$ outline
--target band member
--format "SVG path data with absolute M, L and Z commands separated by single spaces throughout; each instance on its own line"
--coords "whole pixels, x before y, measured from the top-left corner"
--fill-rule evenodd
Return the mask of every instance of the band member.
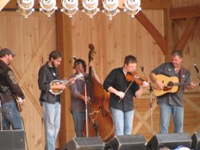
M 150 73 L 150 77 L 151 81 L 155 84 L 155 88 L 161 90 L 165 89 L 164 88 L 164 81 L 158 81 L 156 75 L 161 74 L 166 75 L 164 76 L 172 77 L 174 76 L 178 78 L 181 83 L 189 83 L 189 85 L 184 86 L 180 86 L 178 91 L 174 93 L 167 93 L 158 97 L 158 101 L 160 108 L 160 133 L 168 133 L 168 129 L 170 120 L 170 114 L 172 113 L 174 124 L 174 131 L 175 133 L 179 133 L 183 132 L 184 111 L 183 98 L 183 94 L 185 89 L 190 90 L 196 87 L 196 84 L 190 80 L 190 72 L 182 66 L 183 56 L 182 52 L 178 50 L 174 50 L 171 54 L 171 62 L 167 62 L 162 64 L 156 68 Z
M 123 67 L 113 69 L 108 75 L 105 80 L 103 84 L 104 88 L 111 93 L 110 96 L 110 102 L 109 104 L 113 119 L 114 123 L 115 136 L 116 135 L 130 135 L 132 131 L 133 122 L 134 114 L 134 106 L 133 97 L 138 98 L 143 94 L 144 88 L 148 87 L 149 85 L 146 81 L 142 82 L 142 85 L 139 85 L 135 82 L 133 82 L 129 89 L 130 81 L 127 81 L 126 78 L 127 73 L 131 73 L 135 71 L 136 69 L 137 64 L 137 60 L 135 56 L 129 55 L 125 57 L 125 58 Z M 125 93 L 126 89 L 128 91 Z
M 88 78 L 88 73 L 86 73 L 86 64 L 84 60 L 80 59 L 76 59 L 74 63 L 74 65 L 75 73 L 70 77 L 72 78 L 81 73 L 84 74 L 84 77 L 75 81 L 75 83 L 69 86 L 70 91 L 71 107 L 71 111 L 74 123 L 74 127 L 76 135 L 76 137 L 83 137 L 83 121 L 85 118 L 85 101 L 90 102 L 90 98 L 88 95 L 85 99 L 84 90 L 85 92 L 85 85 L 86 81 Z M 93 77 L 96 81 L 100 82 L 99 78 L 96 72 L 97 71 L 92 70 L 92 75 Z M 92 66 L 92 62 L 88 65 Z
M 62 55 L 61 54 L 58 50 L 54 50 L 49 54 L 49 58 L 48 62 L 41 67 L 38 74 L 38 81 L 39 89 L 41 90 L 40 101 L 41 104 L 43 109 L 44 125 L 45 129 L 45 142 L 46 140 L 45 146 L 45 150 L 55 150 L 55 144 L 56 140 L 60 127 L 61 107 L 61 103 L 60 105 L 61 100 L 61 96 L 59 94 L 57 95 L 50 93 L 50 90 L 64 90 L 67 86 L 63 83 L 50 85 L 51 81 L 55 80 L 60 79 L 57 68 L 61 63 L 62 59 Z M 71 83 L 73 83 L 75 79 L 70 79 Z
M 20 87 L 19 86 L 15 76 L 12 70 L 9 66 L 15 56 L 9 49 L 5 48 L 4 48 L 0 50 L 0 94 L 1 104 L 2 120 L 3 130 L 9 130 L 11 125 L 12 127 L 13 130 L 22 129 L 22 123 L 19 110 L 17 106 L 15 96 L 16 96 L 22 99 L 21 103 L 24 103 L 25 99 L 25 97 Z

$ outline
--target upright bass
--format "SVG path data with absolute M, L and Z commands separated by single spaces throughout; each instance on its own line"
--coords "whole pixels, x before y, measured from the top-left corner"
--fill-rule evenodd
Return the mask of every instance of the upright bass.
M 91 102 L 89 104 L 88 102 L 87 110 L 88 112 L 86 118 L 83 123 L 83 134 L 85 137 L 87 132 L 88 136 L 100 136 L 104 142 L 108 142 L 114 135 L 114 129 L 113 122 L 112 118 L 111 113 L 104 108 L 104 101 L 106 98 L 106 93 L 101 83 L 92 78 L 92 66 L 89 66 L 89 76 L 87 86 L 87 92 L 90 97 Z M 91 44 L 89 44 L 89 46 L 90 50 L 88 55 L 89 63 L 93 60 L 93 57 L 95 53 L 94 46 Z M 88 131 L 85 130 L 89 129 L 88 130 Z

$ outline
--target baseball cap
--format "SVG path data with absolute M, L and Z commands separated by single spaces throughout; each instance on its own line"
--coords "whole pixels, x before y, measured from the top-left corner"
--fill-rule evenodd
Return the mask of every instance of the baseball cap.
M 7 48 L 4 48 L 0 50 L 0 57 L 2 57 L 6 55 L 6 54 L 11 55 L 12 55 L 13 58 L 15 55 L 15 54 L 11 52 L 12 51 Z

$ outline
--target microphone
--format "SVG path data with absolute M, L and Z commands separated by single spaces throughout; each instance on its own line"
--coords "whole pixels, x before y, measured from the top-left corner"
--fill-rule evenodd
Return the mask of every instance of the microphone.
M 77 59 L 74 55 L 72 58 L 76 61 L 77 61 Z
M 141 71 L 143 72 L 144 70 L 144 66 L 140 66 Z
M 76 65 L 78 59 L 74 56 L 71 57 L 74 59 L 74 64 L 73 68 L 75 69 L 75 65 Z
M 194 67 L 197 73 L 199 73 L 199 69 L 197 67 L 195 63 L 194 66 Z

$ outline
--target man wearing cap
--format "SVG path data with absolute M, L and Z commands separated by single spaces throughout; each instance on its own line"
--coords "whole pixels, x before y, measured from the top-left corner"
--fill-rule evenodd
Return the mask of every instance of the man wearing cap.
M 3 130 L 9 130 L 11 125 L 13 130 L 22 129 L 22 124 L 20 114 L 18 107 L 16 103 L 15 97 L 18 97 L 22 99 L 22 103 L 23 102 L 25 101 L 25 97 L 20 87 L 19 86 L 17 81 L 12 70 L 9 66 L 11 63 L 15 54 L 12 53 L 11 50 L 7 49 L 8 48 L 4 48 L 0 50 L 0 94 L 1 106 L 2 118 L 2 122 Z

